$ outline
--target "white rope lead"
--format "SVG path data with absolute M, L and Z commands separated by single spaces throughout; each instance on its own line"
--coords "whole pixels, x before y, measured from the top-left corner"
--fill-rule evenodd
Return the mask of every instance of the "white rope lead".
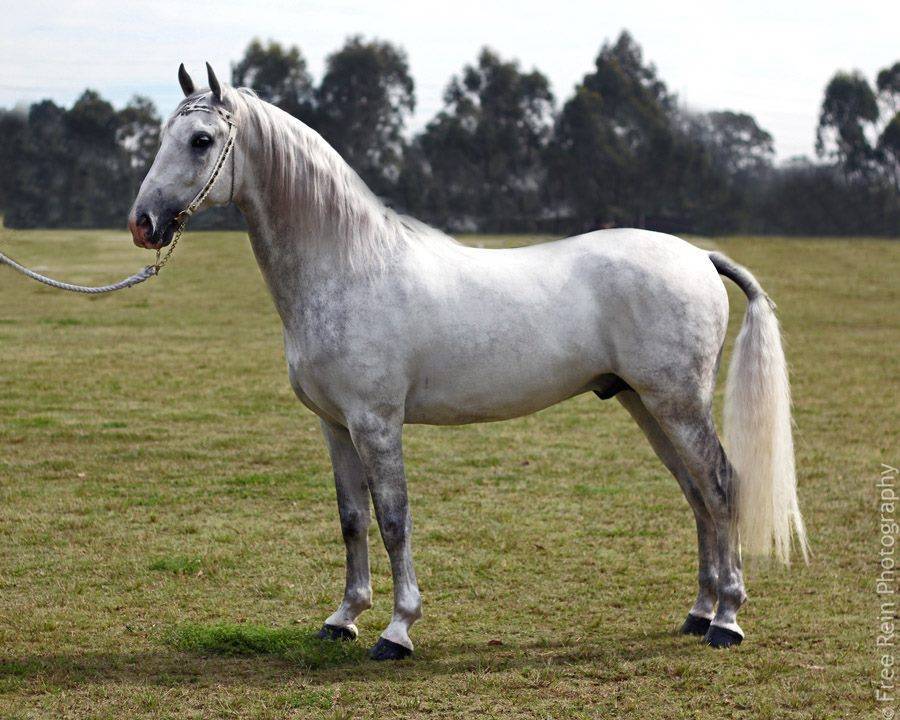
M 228 124 L 228 134 L 226 140 L 207 181 L 187 207 L 175 217 L 176 230 L 166 255 L 160 258 L 160 249 L 157 249 L 156 263 L 115 284 L 95 287 L 77 285 L 59 281 L 37 273 L 21 265 L 0 252 L 0 263 L 5 264 L 28 277 L 51 287 L 83 294 L 100 294 L 113 292 L 139 284 L 158 274 L 163 266 L 167 263 L 184 229 L 186 221 L 192 216 L 209 195 L 234 147 L 236 128 L 232 115 L 225 108 L 199 105 L 195 103 L 187 106 L 181 111 L 182 115 L 197 111 L 216 113 Z M 232 158 L 232 178 L 229 202 L 233 200 L 234 186 L 234 162 Z
M 21 265 L 4 254 L 0 252 L 0 262 L 9 266 L 26 276 L 51 287 L 78 293 L 89 294 L 102 294 L 112 292 L 133 286 L 143 282 L 157 274 L 157 267 L 153 265 L 146 266 L 144 269 L 117 283 L 109 285 L 93 287 L 89 286 L 84 286 L 62 282 L 37 273 Z

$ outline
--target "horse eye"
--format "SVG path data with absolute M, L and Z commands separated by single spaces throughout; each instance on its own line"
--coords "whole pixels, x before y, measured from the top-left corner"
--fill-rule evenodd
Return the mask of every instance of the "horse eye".
M 212 142 L 212 138 L 208 134 L 204 133 L 199 133 L 191 139 L 191 146 L 195 148 L 200 148 L 200 149 L 208 147 Z

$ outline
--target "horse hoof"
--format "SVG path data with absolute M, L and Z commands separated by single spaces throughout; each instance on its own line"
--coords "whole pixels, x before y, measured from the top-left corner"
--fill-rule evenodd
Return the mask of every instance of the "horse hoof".
M 711 625 L 704 637 L 704 643 L 713 648 L 723 648 L 738 645 L 742 642 L 743 636 L 739 633 L 721 626 Z
M 376 643 L 369 651 L 369 657 L 374 660 L 378 661 L 393 660 L 401 660 L 411 657 L 413 653 L 409 648 L 381 637 L 380 637 Z
M 326 622 L 317 634 L 318 639 L 345 641 L 352 641 L 356 640 L 356 634 L 348 628 L 344 627 L 329 625 Z
M 710 619 L 697 616 L 689 613 L 686 618 L 680 629 L 681 634 L 699 636 L 705 636 L 710 629 L 711 621 Z

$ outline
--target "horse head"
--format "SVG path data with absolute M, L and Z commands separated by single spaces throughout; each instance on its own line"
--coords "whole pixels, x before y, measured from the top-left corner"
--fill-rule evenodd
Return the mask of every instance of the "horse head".
M 210 65 L 207 63 L 209 90 L 197 91 L 183 64 L 179 67 L 178 78 L 185 97 L 163 128 L 160 148 L 132 206 L 128 224 L 135 244 L 140 247 L 157 250 L 169 244 L 182 223 L 197 209 L 229 203 L 234 197 L 234 157 L 231 151 L 234 138 L 234 125 L 227 107 L 227 93 L 230 89 L 221 85 Z M 230 172 L 223 167 L 227 163 L 231 165 Z

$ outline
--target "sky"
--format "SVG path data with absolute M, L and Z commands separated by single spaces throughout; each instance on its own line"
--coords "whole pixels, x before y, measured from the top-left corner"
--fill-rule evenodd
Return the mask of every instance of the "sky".
M 353 34 L 395 42 L 406 50 L 416 86 L 417 108 L 409 126 L 419 130 L 442 106 L 442 92 L 450 77 L 475 60 L 481 47 L 490 45 L 505 59 L 517 58 L 525 70 L 536 67 L 549 77 L 559 107 L 571 94 L 574 86 L 591 68 L 601 44 L 628 28 L 666 83 L 688 107 L 698 110 L 728 109 L 749 112 L 774 136 L 778 159 L 813 154 L 815 128 L 824 89 L 834 71 L 860 69 L 872 82 L 878 70 L 900 59 L 900 2 L 882 1 L 782 0 L 677 2 L 654 0 L 477 1 L 371 0 L 362 2 L 309 0 L 191 1 L 30 0 L 25 2 L 4 1 L 0 47 L 0 107 L 47 98 L 68 105 L 88 86 L 119 106 L 138 93 L 149 96 L 166 116 L 181 97 L 175 74 L 183 60 L 199 86 L 205 83 L 204 61 L 210 61 L 221 79 L 230 79 L 230 69 L 253 37 L 299 45 L 316 80 L 321 77 L 327 56 Z

